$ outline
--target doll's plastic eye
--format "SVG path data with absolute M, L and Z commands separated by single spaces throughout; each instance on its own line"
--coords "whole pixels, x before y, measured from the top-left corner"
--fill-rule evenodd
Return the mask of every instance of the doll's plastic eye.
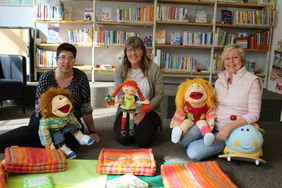
M 249 129 L 245 129 L 248 131 L 249 131 Z
M 241 128 L 241 131 L 244 131 L 244 128 Z

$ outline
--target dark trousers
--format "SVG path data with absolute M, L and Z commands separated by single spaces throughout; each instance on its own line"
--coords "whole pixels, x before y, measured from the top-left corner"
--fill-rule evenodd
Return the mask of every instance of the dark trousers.
M 153 111 L 149 112 L 151 113 L 146 114 L 145 118 L 140 122 L 138 126 L 134 125 L 134 128 L 135 132 L 134 136 L 129 136 L 127 133 L 125 137 L 121 137 L 121 125 L 122 113 L 119 114 L 115 121 L 113 129 L 116 137 L 117 141 L 123 145 L 128 145 L 135 144 L 141 147 L 149 147 L 153 142 L 156 137 L 157 131 L 161 126 L 161 120 L 157 113 Z M 126 129 L 128 132 L 129 128 L 129 114 L 127 117 L 127 122 Z
M 39 122 L 40 118 L 36 117 L 34 112 L 30 118 L 30 120 L 28 126 L 25 126 L 17 128 L 0 135 L 0 152 L 4 152 L 5 148 L 10 146 L 15 145 L 23 147 L 43 147 L 41 144 L 38 133 L 39 126 Z M 74 135 L 67 134 L 66 137 L 66 145 L 70 147 L 74 147 L 79 144 L 78 143 L 74 137 L 72 136 Z

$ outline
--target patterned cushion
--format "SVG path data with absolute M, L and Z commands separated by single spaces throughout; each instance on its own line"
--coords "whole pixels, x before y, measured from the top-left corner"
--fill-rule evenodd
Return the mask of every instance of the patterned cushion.
M 9 172 L 20 173 L 37 173 L 54 172 L 65 171 L 67 168 L 67 160 L 63 151 L 54 149 L 37 148 L 25 147 L 11 146 L 13 147 L 7 148 L 5 150 L 5 158 L 4 167 L 5 171 Z
M 156 165 L 152 151 L 152 149 L 135 149 L 129 150 L 111 149 L 107 149 L 103 148 L 100 152 L 97 165 L 95 170 L 99 173 L 110 174 L 122 174 L 131 173 L 135 175 L 153 176 L 155 174 L 156 170 Z
M 161 165 L 161 173 L 163 181 L 164 187 L 175 188 L 182 188 L 187 187 L 192 188 L 196 187 L 198 188 L 207 187 L 218 188 L 216 187 L 227 188 L 236 188 L 236 186 L 222 170 L 216 161 L 210 161 L 206 162 L 192 162 L 184 164 L 167 164 Z
M 0 188 L 5 188 L 8 180 L 8 176 L 6 172 L 4 172 L 1 160 L 0 163 Z

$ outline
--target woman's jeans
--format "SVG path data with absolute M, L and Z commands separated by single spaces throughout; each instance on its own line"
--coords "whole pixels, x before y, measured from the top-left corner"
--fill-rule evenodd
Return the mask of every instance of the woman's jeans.
M 200 161 L 217 154 L 222 152 L 225 146 L 225 141 L 221 141 L 217 139 L 216 138 L 214 142 L 211 146 L 206 146 L 204 143 L 203 137 L 197 125 L 193 125 L 187 132 L 179 142 L 185 149 L 186 147 L 186 152 L 189 158 L 194 161 Z M 218 132 L 214 128 L 213 134 L 215 134 L 215 138 Z

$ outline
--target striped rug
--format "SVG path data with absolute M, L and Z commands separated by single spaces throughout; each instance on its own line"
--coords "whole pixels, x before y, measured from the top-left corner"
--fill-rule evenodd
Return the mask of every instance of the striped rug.
M 235 188 L 237 187 L 223 171 L 219 165 L 216 161 L 210 161 L 206 162 L 193 162 L 182 164 L 167 164 L 161 165 L 161 172 L 163 183 L 165 188 L 199 188 Z

